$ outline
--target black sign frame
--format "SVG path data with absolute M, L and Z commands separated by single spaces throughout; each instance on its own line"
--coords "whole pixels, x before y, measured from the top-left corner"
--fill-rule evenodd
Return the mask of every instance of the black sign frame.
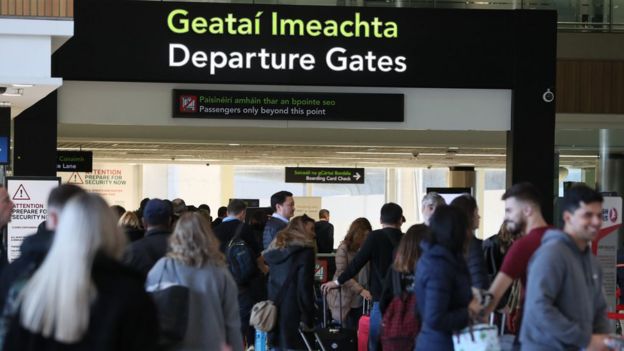
M 334 86 L 365 86 L 486 89 L 512 89 L 512 114 L 507 151 L 507 185 L 525 181 L 531 182 L 547 197 L 554 196 L 555 156 L 554 152 L 555 106 L 552 99 L 543 99 L 545 92 L 555 93 L 557 14 L 554 10 L 479 10 L 366 7 L 269 5 L 93 0 L 74 2 L 74 36 L 53 54 L 52 74 L 68 80 L 97 81 L 247 84 Z M 178 70 L 162 66 L 168 57 L 167 43 L 182 40 L 193 51 L 209 48 L 224 49 L 232 46 L 254 50 L 263 46 L 277 52 L 311 49 L 324 51 L 343 44 L 346 50 L 361 55 L 374 48 L 379 55 L 406 56 L 407 70 L 403 72 L 330 72 L 326 70 L 252 72 L 243 69 L 226 75 L 206 75 L 195 69 Z M 254 18 L 259 11 L 268 13 L 277 9 L 286 17 L 307 19 L 352 18 L 357 10 L 364 16 L 397 21 L 400 39 L 360 38 L 227 36 L 207 41 L 204 35 L 189 35 L 184 38 L 178 34 L 167 33 L 166 15 L 177 7 L 183 7 L 196 15 L 223 16 L 230 12 Z M 541 209 L 547 220 L 553 218 L 553 205 L 548 200 Z M 15 170 L 21 169 L 16 161 Z
M 230 4 L 215 3 L 84 0 L 75 3 L 75 35 L 53 55 L 53 73 L 70 80 L 137 81 L 201 83 L 354 86 L 472 88 L 505 89 L 514 84 L 515 37 L 517 23 L 523 21 L 542 21 L 543 11 L 461 10 L 405 8 Z M 311 54 L 315 59 L 314 69 L 263 69 L 263 63 L 254 61 L 250 68 L 220 69 L 211 74 L 211 67 L 195 67 L 190 56 L 197 52 L 230 54 L 239 51 L 246 68 L 246 53 L 260 54 L 262 49 L 273 54 Z M 313 35 L 307 30 L 301 35 L 272 35 L 273 13 L 277 13 L 278 20 L 301 20 L 307 27 L 311 21 L 345 23 L 356 19 L 371 24 L 376 21 L 396 24 L 396 37 L 376 37 L 370 24 L 368 36 Z M 211 22 L 213 18 L 225 18 L 230 14 L 238 19 L 258 20 L 259 34 L 230 34 L 227 30 L 219 35 L 194 31 L 192 21 L 198 18 Z M 185 46 L 190 51 L 188 63 L 179 67 L 170 67 L 170 60 L 176 61 L 176 51 L 172 44 Z M 332 60 L 343 60 L 349 67 L 341 71 L 329 69 L 327 55 L 335 48 L 345 49 Z M 396 68 L 396 58 L 404 58 L 405 71 L 381 71 L 382 56 Z M 187 21 L 188 32 L 174 33 L 169 25 L 169 18 L 178 32 L 182 21 Z M 351 68 L 355 56 L 362 58 L 363 65 Z M 170 16 L 176 10 L 184 10 L 188 15 Z M 374 65 L 367 55 L 376 57 Z M 111 25 L 110 18 L 115 18 L 115 25 Z
M 173 89 L 173 118 L 235 119 L 268 120 L 340 121 L 359 122 L 404 122 L 404 94 L 321 93 L 297 92 L 228 91 L 198 90 L 187 90 Z
M 365 184 L 365 168 L 345 168 L 323 167 L 285 167 L 285 183 L 308 183 L 331 184 Z
M 57 153 L 57 172 L 85 172 L 90 173 L 93 169 L 93 151 L 63 151 L 59 150 Z

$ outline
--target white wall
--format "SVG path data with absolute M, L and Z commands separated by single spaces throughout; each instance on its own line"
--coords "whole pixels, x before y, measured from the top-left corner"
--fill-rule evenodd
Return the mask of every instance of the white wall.
M 222 205 L 221 199 L 222 197 L 222 175 L 220 166 L 190 165 L 173 165 L 151 164 L 145 164 L 142 166 L 143 172 L 142 193 L 142 197 L 169 199 L 182 198 L 189 205 L 193 205 L 197 206 L 204 203 L 209 205 L 215 212 L 218 207 Z
M 0 96 L 0 101 L 11 103 L 11 116 L 15 117 L 62 85 L 62 78 L 51 78 L 51 56 L 54 51 L 73 35 L 73 20 L 57 20 L 13 18 L 0 18 L 0 86 L 12 88 L 12 84 L 27 84 L 32 86 L 22 88 L 23 92 L 22 96 Z

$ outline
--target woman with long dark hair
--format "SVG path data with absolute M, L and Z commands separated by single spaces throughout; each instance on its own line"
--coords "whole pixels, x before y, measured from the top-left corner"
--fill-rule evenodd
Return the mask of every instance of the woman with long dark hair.
M 485 264 L 482 247 L 484 242 L 475 236 L 475 232 L 479 227 L 480 217 L 477 203 L 474 197 L 466 193 L 453 199 L 450 205 L 459 209 L 465 214 L 467 221 L 468 240 L 465 253 L 471 278 L 471 286 L 478 289 L 488 289 L 490 284 L 487 273 L 487 268 Z
M 383 315 L 383 326 L 381 334 L 382 347 L 384 351 L 401 350 L 413 350 L 415 338 L 420 328 L 420 322 L 414 310 L 414 304 L 418 297 L 414 293 L 414 274 L 415 266 L 422 253 L 421 245 L 422 241 L 427 239 L 429 230 L 426 224 L 418 224 L 410 227 L 402 238 L 397 248 L 393 264 L 386 275 L 380 300 L 380 309 Z M 399 311 L 409 312 L 404 313 Z
M 469 272 L 464 256 L 464 252 L 469 233 L 468 228 L 468 221 L 463 211 L 454 206 L 440 206 L 436 210 L 430 220 L 430 236 L 428 241 L 422 243 L 423 253 L 416 266 L 416 273 L 414 291 L 417 297 L 417 305 L 422 321 L 421 331 L 418 336 L 415 351 L 449 351 L 453 350 L 452 336 L 454 331 L 458 331 L 467 326 L 471 317 L 476 316 L 481 307 L 477 301 L 472 295 Z
M 380 302 L 380 307 L 382 315 L 395 295 L 392 288 L 392 283 L 393 275 L 398 276 L 402 291 L 413 292 L 414 274 L 416 264 L 422 253 L 421 244 L 428 236 L 428 227 L 424 224 L 417 224 L 410 227 L 401 240 L 397 248 L 393 264 L 385 278 L 383 290 Z

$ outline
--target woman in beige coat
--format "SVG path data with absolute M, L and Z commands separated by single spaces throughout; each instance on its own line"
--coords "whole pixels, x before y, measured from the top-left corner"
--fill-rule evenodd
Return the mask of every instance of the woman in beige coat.
M 342 322 L 343 326 L 352 329 L 356 329 L 360 317 L 362 313 L 362 308 L 363 298 L 370 300 L 372 298 L 370 292 L 366 289 L 368 284 L 368 263 L 359 273 L 357 277 L 348 281 L 338 289 L 334 289 L 329 292 L 327 298 L 329 307 L 333 320 Z M 367 236 L 372 229 L 369 221 L 365 218 L 357 218 L 351 224 L 346 236 L 337 249 L 335 258 L 336 266 L 335 279 L 342 274 L 348 265 L 356 255 Z M 340 300 L 339 293 L 343 294 Z M 342 309 L 340 307 L 340 302 L 342 302 Z

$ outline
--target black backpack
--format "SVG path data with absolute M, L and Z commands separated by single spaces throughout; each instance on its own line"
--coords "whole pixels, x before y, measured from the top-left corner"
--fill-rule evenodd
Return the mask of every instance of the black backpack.
M 235 234 L 228 244 L 225 251 L 226 257 L 229 267 L 229 269 L 234 279 L 239 286 L 247 283 L 256 275 L 258 269 L 255 258 L 252 251 L 247 244 L 241 237 L 241 235 L 244 223 L 240 223 L 237 228 Z

